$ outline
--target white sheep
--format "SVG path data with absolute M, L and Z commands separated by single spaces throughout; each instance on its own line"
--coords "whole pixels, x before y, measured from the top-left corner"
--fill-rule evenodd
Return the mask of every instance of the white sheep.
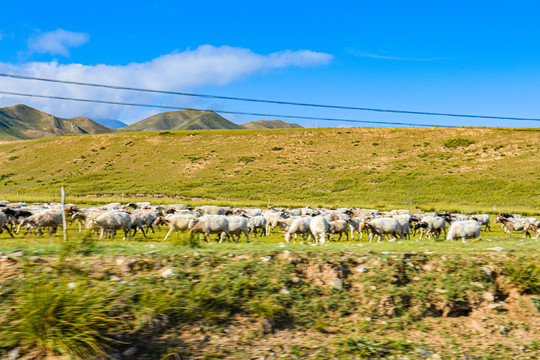
M 263 212 L 262 216 L 265 218 L 266 222 L 266 230 L 265 232 L 266 236 L 269 236 L 272 229 L 278 225 L 278 222 L 281 218 L 282 214 L 279 212 L 272 209 Z
M 229 223 L 227 217 L 222 215 L 206 215 L 199 218 L 195 218 L 190 221 L 189 226 L 189 235 L 191 236 L 195 233 L 204 233 L 204 238 L 207 242 L 209 234 L 220 234 L 219 243 L 221 243 L 226 237 L 229 242 Z
M 340 242 L 343 233 L 349 241 L 349 236 L 348 234 L 349 230 L 349 226 L 347 221 L 345 220 L 333 220 L 328 222 L 329 228 L 328 233 L 330 238 L 335 234 L 339 234 L 338 242 L 339 240 Z
M 107 233 L 112 232 L 114 241 L 115 235 L 116 230 L 124 230 L 124 235 L 123 240 L 126 240 L 126 235 L 130 241 L 131 239 L 131 218 L 129 214 L 125 212 L 119 211 L 111 211 L 102 214 L 92 219 L 88 220 L 86 226 L 88 230 L 101 229 L 100 239 L 102 238 L 104 233 L 107 232 Z
M 391 218 L 378 218 L 368 221 L 364 221 L 365 226 L 370 230 L 369 241 L 370 243 L 375 235 L 379 236 L 378 237 L 377 242 L 381 241 L 384 235 L 390 235 L 394 236 L 394 241 L 398 236 L 400 237 L 402 236 L 401 231 L 401 225 L 397 219 Z
M 165 217 L 158 217 L 154 223 L 155 225 L 164 224 L 168 226 L 169 230 L 164 239 L 164 242 L 168 238 L 170 234 L 174 231 L 178 232 L 179 231 L 183 232 L 189 230 L 190 221 L 198 219 L 194 215 L 174 214 L 170 214 Z
M 326 240 L 326 233 L 328 232 L 329 226 L 327 220 L 323 216 L 319 215 L 314 217 L 310 221 L 310 232 L 313 237 L 314 241 L 320 244 L 324 244 Z
M 401 230 L 402 238 L 409 239 L 410 239 L 410 222 L 411 216 L 410 214 L 406 214 L 402 213 L 404 214 L 391 215 L 394 219 L 398 220 L 401 226 Z M 397 210 L 395 211 L 399 211 L 401 210 Z
M 249 243 L 249 235 L 248 218 L 241 216 L 227 216 L 227 218 L 229 229 L 229 235 L 236 235 L 239 237 L 235 241 L 236 244 L 239 240 L 242 233 L 246 236 L 247 243 Z
M 488 214 L 477 214 L 479 215 L 474 215 L 469 219 L 477 221 L 480 225 L 484 225 L 485 226 L 484 231 L 491 231 L 490 226 L 490 218 Z
M 37 229 L 39 236 L 43 235 L 42 229 L 48 227 L 49 227 L 49 234 L 54 234 L 56 231 L 58 226 L 62 226 L 62 216 L 61 212 L 53 211 L 42 211 L 26 218 L 20 222 L 16 232 L 18 234 L 22 226 L 26 226 L 27 228 L 25 235 L 28 233 L 31 228 Z
M 461 221 L 457 221 L 453 222 L 448 231 L 446 239 L 449 240 L 456 240 L 461 239 L 465 243 L 465 239 L 477 238 L 480 236 L 481 230 L 481 225 L 477 221 L 473 220 L 465 220 Z
M 417 226 L 421 229 L 423 227 L 427 229 L 426 234 L 430 240 L 432 235 L 438 239 L 440 235 L 441 231 L 443 231 L 446 237 L 446 222 L 444 218 L 436 216 L 437 217 L 424 217 L 421 221 Z M 421 235 L 419 239 L 421 239 L 423 235 Z M 426 226 L 422 226 L 425 224 Z
M 302 236 L 304 242 L 311 231 L 310 224 L 311 218 L 307 217 L 298 217 L 291 220 L 286 233 L 285 232 L 284 238 L 286 242 L 290 242 L 291 235 L 293 235 L 296 243 L 298 233 Z
M 254 232 L 253 233 L 255 237 L 259 234 L 263 235 L 265 231 L 266 225 L 266 220 L 262 215 L 258 215 L 256 216 L 250 217 L 248 220 L 248 226 L 251 232 L 252 231 Z

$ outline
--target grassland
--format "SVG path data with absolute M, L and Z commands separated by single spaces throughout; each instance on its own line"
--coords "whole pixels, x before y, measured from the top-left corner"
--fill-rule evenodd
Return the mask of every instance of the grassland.
M 58 200 L 60 186 L 65 185 L 74 202 L 85 201 L 76 197 L 91 195 L 107 196 L 102 201 L 118 200 L 121 194 L 165 202 L 259 205 L 306 206 L 351 206 L 385 208 L 408 208 L 495 212 L 502 210 L 530 213 L 536 212 L 540 204 L 540 164 L 537 159 L 540 152 L 540 129 L 468 128 L 407 128 L 393 129 L 351 128 L 347 129 L 306 129 L 149 132 L 56 137 L 38 140 L 5 142 L 0 144 L 0 196 L 9 200 Z
M 304 244 L 283 244 L 279 232 L 249 244 L 197 243 L 180 234 L 163 243 L 164 232 L 126 241 L 98 241 L 70 227 L 68 243 L 62 243 L 60 235 L 42 238 L 0 235 L 0 357 L 8 357 L 8 352 L 19 351 L 26 359 L 89 358 L 192 359 L 357 359 L 390 358 L 425 359 L 428 351 L 433 359 L 536 359 L 540 351 L 539 334 L 540 242 L 517 235 L 508 238 L 497 225 L 493 231 L 467 244 L 446 241 L 344 242 L 315 247 Z M 454 129 L 363 129 L 313 129 L 194 131 L 85 135 L 0 143 L 0 198 L 16 201 L 59 201 L 59 187 L 65 185 L 69 201 L 80 205 L 115 201 L 146 200 L 163 203 L 299 206 L 347 206 L 481 212 L 507 211 L 538 215 L 540 202 L 539 129 L 458 128 Z M 174 270 L 175 276 L 162 277 L 163 270 Z
M 178 359 L 360 359 L 392 358 L 425 359 L 427 350 L 434 359 L 536 359 L 540 350 L 538 322 L 540 318 L 540 242 L 517 235 L 508 238 L 497 225 L 494 230 L 469 243 L 426 240 L 373 243 L 352 241 L 314 247 L 304 244 L 282 244 L 282 234 L 276 233 L 248 245 L 243 240 L 238 244 L 192 243 L 185 234 L 174 235 L 169 242 L 162 242 L 165 232 L 149 235 L 148 239 L 138 235 L 131 241 L 96 241 L 70 227 L 68 243 L 62 243 L 60 235 L 11 239 L 4 232 L 0 240 L 0 358 L 17 348 L 25 358 L 53 359 L 58 355 L 77 358 L 99 358 Z M 174 270 L 175 276 L 160 276 L 166 270 Z

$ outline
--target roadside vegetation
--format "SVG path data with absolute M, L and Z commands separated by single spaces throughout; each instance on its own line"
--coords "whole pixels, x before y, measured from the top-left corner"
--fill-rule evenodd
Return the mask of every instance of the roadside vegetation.
M 237 244 L 207 243 L 180 233 L 163 242 L 165 231 L 144 238 L 139 234 L 131 242 L 103 240 L 81 233 L 73 225 L 66 244 L 60 235 L 10 238 L 3 233 L 0 240 L 0 340 L 0 357 L 16 350 L 28 358 L 45 359 L 60 355 L 76 358 L 169 359 L 250 359 L 259 357 L 293 359 L 324 359 L 429 358 L 534 359 L 540 351 L 539 335 L 539 241 L 518 235 L 506 236 L 498 226 L 469 243 L 430 240 L 371 243 L 364 241 L 331 242 L 323 246 L 282 243 L 283 234 L 275 233 L 246 244 L 244 238 Z

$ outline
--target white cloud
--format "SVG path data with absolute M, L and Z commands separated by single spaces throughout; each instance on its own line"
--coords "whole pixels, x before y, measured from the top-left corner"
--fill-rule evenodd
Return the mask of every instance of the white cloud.
M 298 67 L 324 65 L 333 60 L 331 55 L 307 50 L 293 51 L 288 50 L 265 55 L 255 53 L 248 49 L 225 46 L 218 47 L 203 45 L 194 50 L 188 50 L 164 55 L 143 63 L 132 63 L 125 65 L 106 65 L 60 64 L 56 62 L 30 62 L 19 64 L 0 63 L 0 72 L 55 79 L 172 91 L 184 91 L 200 86 L 223 86 L 257 73 L 274 69 L 294 66 Z M 133 102 L 192 107 L 208 107 L 209 101 L 128 91 L 122 91 L 71 85 L 66 85 L 35 81 L 21 80 L 0 77 L 0 89 L 6 91 L 123 102 Z M 24 103 L 55 115 L 64 117 L 81 116 L 116 119 L 129 122 L 142 119 L 150 114 L 165 111 L 122 106 L 30 98 L 15 97 L 0 94 L 0 106 L 7 106 L 15 103 Z
M 361 57 L 376 59 L 388 60 L 405 61 L 409 61 L 414 62 L 416 61 L 421 62 L 445 60 L 445 58 L 421 58 L 396 56 L 388 54 L 384 51 L 374 52 L 366 52 L 360 51 L 353 47 L 347 48 L 347 52 L 354 56 Z
M 62 55 L 67 57 L 70 55 L 69 48 L 73 47 L 77 47 L 82 45 L 89 41 L 89 35 L 85 33 L 80 33 L 72 32 L 61 29 L 57 29 L 57 30 L 32 36 L 28 41 L 28 47 L 30 52 L 56 54 Z
M 1 30 L 0 31 L 0 41 L 8 39 L 12 39 L 14 38 L 14 34 L 12 33 L 6 33 L 5 31 Z

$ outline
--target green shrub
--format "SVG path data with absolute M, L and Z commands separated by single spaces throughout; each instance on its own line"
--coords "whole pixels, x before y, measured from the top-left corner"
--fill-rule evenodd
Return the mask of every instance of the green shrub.
M 155 284 L 149 284 L 138 289 L 133 299 L 133 303 L 131 307 L 131 311 L 136 325 L 144 329 L 154 329 L 159 330 L 160 325 L 167 324 L 172 320 L 176 322 L 182 319 L 185 305 L 183 301 L 185 294 L 172 284 L 160 284 L 160 291 L 155 291 Z
M 287 312 L 286 308 L 281 305 L 276 299 L 272 298 L 265 299 L 260 299 L 254 300 L 250 302 L 250 310 L 262 318 L 273 320 L 280 320 L 287 317 Z
M 338 341 L 336 345 L 338 346 L 338 351 L 343 354 L 354 354 L 363 358 L 375 359 L 380 358 L 386 358 L 391 353 L 395 351 L 400 352 L 409 352 L 413 350 L 413 345 L 411 344 L 395 340 L 389 340 L 375 341 L 357 337 L 348 337 L 348 338 Z
M 519 289 L 523 293 L 535 294 L 540 295 L 540 264 L 521 259 L 520 260 L 506 264 L 505 271 L 509 278 Z
M 246 164 L 254 161 L 255 159 L 255 157 L 251 156 L 242 156 L 238 157 L 238 163 L 242 162 Z
M 77 283 L 67 283 L 67 281 L 40 277 L 27 282 L 12 297 L 12 310 L 8 315 L 8 322 L 0 332 L 0 335 L 7 344 L 12 346 L 19 344 L 27 348 L 38 348 L 49 353 L 85 359 L 106 358 L 111 340 L 106 334 L 113 330 L 117 321 L 113 315 L 113 309 L 118 302 L 118 296 L 104 291 L 98 287 Z
M 453 149 L 461 147 L 467 147 L 475 143 L 474 141 L 468 139 L 457 137 L 456 138 L 452 138 L 448 140 L 443 143 L 443 146 L 449 149 Z

